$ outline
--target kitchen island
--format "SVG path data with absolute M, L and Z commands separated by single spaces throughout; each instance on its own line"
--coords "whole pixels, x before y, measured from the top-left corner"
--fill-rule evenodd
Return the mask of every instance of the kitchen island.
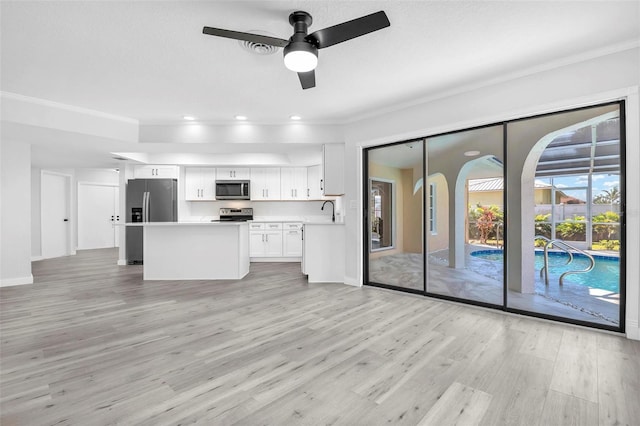
M 240 279 L 248 274 L 250 265 L 248 224 L 244 222 L 148 222 L 144 223 L 126 223 L 126 227 L 143 226 L 143 280 L 205 280 Z

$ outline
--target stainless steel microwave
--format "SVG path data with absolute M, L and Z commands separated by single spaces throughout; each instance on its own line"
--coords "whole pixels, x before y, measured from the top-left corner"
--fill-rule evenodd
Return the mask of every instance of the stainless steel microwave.
M 250 180 L 216 180 L 215 187 L 215 196 L 217 200 L 250 200 Z

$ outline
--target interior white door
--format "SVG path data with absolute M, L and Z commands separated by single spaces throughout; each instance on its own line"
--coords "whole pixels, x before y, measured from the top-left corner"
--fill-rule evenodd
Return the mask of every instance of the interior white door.
M 80 183 L 78 186 L 78 249 L 90 249 L 116 247 L 116 237 L 117 233 L 114 225 L 117 220 L 117 210 L 116 202 L 118 195 L 118 188 L 114 186 L 100 185 L 96 184 Z
M 43 258 L 50 258 L 70 255 L 70 219 L 69 214 L 70 210 L 69 206 L 70 194 L 70 177 L 62 175 L 47 173 L 43 173 L 41 181 L 41 245 Z

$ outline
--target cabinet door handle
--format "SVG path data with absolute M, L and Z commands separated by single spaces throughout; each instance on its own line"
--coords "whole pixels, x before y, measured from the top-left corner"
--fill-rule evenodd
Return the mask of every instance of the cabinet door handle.
M 295 194 L 296 199 L 297 197 L 297 189 L 294 190 Z
M 310 190 L 308 187 L 307 192 L 307 198 L 311 197 L 310 196 Z
M 269 193 L 267 188 L 266 190 L 266 195 L 267 199 L 269 197 Z

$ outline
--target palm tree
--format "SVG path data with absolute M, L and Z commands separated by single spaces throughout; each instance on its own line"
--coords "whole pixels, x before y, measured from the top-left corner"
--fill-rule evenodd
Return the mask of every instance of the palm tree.
M 617 186 L 615 186 L 608 190 L 603 190 L 602 193 L 594 197 L 593 202 L 596 204 L 620 204 L 620 198 L 621 194 Z

